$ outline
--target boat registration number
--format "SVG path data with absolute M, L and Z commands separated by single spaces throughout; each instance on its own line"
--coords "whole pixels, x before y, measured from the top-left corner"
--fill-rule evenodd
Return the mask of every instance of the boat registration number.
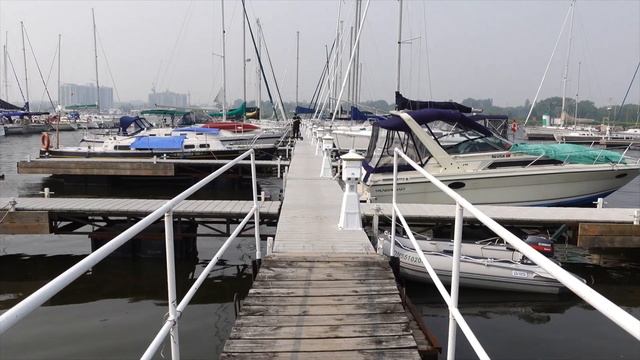
M 512 275 L 516 277 L 528 277 L 527 272 L 519 271 L 512 271 Z

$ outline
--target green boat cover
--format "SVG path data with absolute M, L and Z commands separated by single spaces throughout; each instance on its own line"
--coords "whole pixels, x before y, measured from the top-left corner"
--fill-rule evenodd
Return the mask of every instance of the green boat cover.
M 76 105 L 69 105 L 65 106 L 65 109 L 69 110 L 73 110 L 92 109 L 97 109 L 97 104 L 78 104 Z
M 239 108 L 231 109 L 226 112 L 226 116 L 229 118 L 239 118 L 243 116 L 246 112 L 246 104 L 244 101 Z M 212 113 L 207 114 L 212 117 L 223 117 L 223 112 L 214 112 Z
M 516 143 L 510 148 L 510 152 L 515 153 L 522 153 L 535 156 L 543 155 L 549 158 L 569 163 L 580 164 L 596 164 L 619 163 L 625 163 L 621 154 L 610 150 L 596 149 L 581 145 L 571 144 L 540 144 Z
M 148 110 L 143 110 L 139 113 L 142 115 L 155 115 L 178 116 L 182 116 L 189 113 L 189 111 L 185 111 L 172 109 L 146 109 Z

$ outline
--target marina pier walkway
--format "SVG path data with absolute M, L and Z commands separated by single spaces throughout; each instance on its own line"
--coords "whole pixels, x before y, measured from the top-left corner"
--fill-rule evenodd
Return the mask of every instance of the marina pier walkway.
M 314 148 L 306 142 L 299 142 L 295 149 L 286 183 L 285 193 L 272 254 L 263 258 L 261 267 L 253 286 L 243 303 L 221 358 L 230 359 L 420 359 L 413 334 L 414 328 L 404 310 L 394 278 L 387 260 L 375 252 L 364 231 L 342 231 L 338 229 L 339 214 L 343 192 L 336 180 L 319 178 L 322 158 L 314 155 Z
M 153 199 L 93 198 L 43 198 L 0 198 L 0 234 L 40 234 L 76 232 L 86 225 L 100 226 L 105 223 L 107 218 L 132 218 L 146 216 L 162 206 L 167 200 Z M 199 219 L 203 221 L 218 219 L 226 219 L 227 223 L 244 217 L 253 205 L 253 201 L 229 200 L 185 200 L 174 210 L 174 216 L 178 218 Z M 281 203 L 277 201 L 263 201 L 260 208 L 262 222 L 271 222 L 278 218 Z M 13 206 L 14 211 L 8 211 Z

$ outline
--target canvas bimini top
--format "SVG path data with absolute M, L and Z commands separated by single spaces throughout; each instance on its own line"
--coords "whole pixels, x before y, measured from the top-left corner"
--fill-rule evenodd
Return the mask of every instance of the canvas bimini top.
M 428 108 L 424 109 L 406 112 L 420 125 L 426 125 L 432 122 L 439 121 L 450 124 L 459 124 L 460 126 L 475 130 L 486 136 L 490 136 L 492 133 L 490 130 L 458 111 L 452 110 L 445 110 L 439 109 Z M 411 132 L 411 131 L 407 124 L 397 115 L 391 114 L 386 119 L 377 121 L 377 123 L 381 128 L 394 131 Z

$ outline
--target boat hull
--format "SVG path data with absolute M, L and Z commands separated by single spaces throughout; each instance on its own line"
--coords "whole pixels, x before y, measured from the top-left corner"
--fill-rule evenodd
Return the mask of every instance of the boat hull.
M 34 134 L 44 132 L 50 130 L 50 126 L 46 124 L 39 124 L 33 123 L 35 124 L 21 125 L 15 125 L 11 124 L 7 125 L 4 125 L 5 135 L 19 135 Z
M 47 151 L 40 149 L 40 158 L 125 158 L 130 159 L 134 158 L 147 159 L 155 157 L 161 158 L 166 157 L 170 159 L 192 159 L 211 160 L 234 159 L 248 150 L 249 148 L 207 151 L 163 151 L 131 150 L 99 151 L 87 150 L 87 148 L 76 148 L 66 147 L 63 149 L 50 149 Z M 275 146 L 266 146 L 262 147 L 254 147 L 256 154 L 256 159 L 267 160 L 273 159 L 277 149 Z
M 448 185 L 473 204 L 536 206 L 589 205 L 598 198 L 606 196 L 628 183 L 639 174 L 639 167 L 626 165 L 618 167 L 607 165 L 598 166 L 592 165 L 587 169 L 579 167 L 572 171 L 560 165 L 558 170 L 515 172 L 483 171 L 483 174 L 442 175 L 437 178 Z M 400 173 L 398 182 L 397 201 L 405 203 L 453 204 L 452 200 L 424 177 L 420 178 L 416 176 L 409 178 Z M 369 184 L 369 194 L 373 202 L 391 202 L 393 189 L 392 176 Z
M 507 262 L 497 262 L 495 263 L 460 259 L 460 286 L 494 290 L 552 294 L 557 294 L 566 290 L 563 284 L 552 278 L 539 275 L 535 270 L 538 266 Z M 400 273 L 405 277 L 414 281 L 429 283 L 433 282 L 416 252 L 396 245 L 394 251 L 400 262 Z M 425 253 L 426 259 L 433 268 L 441 281 L 445 284 L 451 284 L 451 276 L 452 258 L 444 254 L 434 253 Z M 383 252 L 389 255 L 389 242 L 385 242 Z

